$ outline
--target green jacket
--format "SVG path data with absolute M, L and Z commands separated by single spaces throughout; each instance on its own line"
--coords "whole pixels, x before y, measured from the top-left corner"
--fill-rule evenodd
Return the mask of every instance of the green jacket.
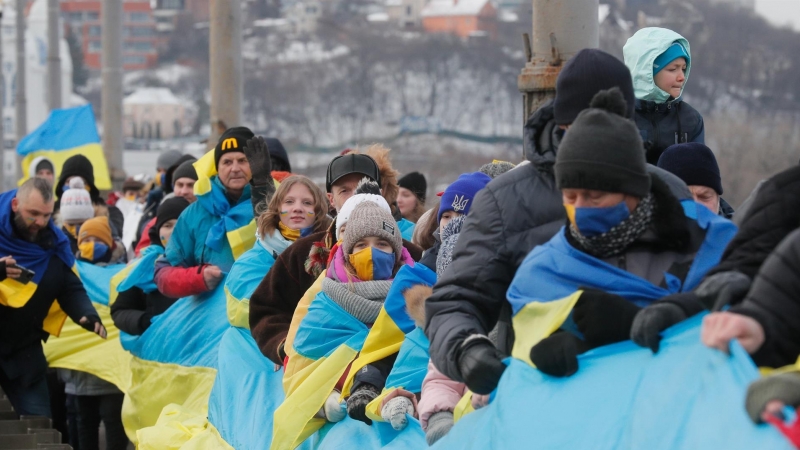
M 656 86 L 654 80 L 653 67 L 655 59 L 669 48 L 673 43 L 677 42 L 685 48 L 687 54 L 691 55 L 689 42 L 679 34 L 671 30 L 663 28 L 650 27 L 639 30 L 627 41 L 623 49 L 624 61 L 632 75 L 635 95 L 637 99 L 650 101 L 660 104 L 668 102 L 670 95 Z M 687 61 L 687 67 L 685 76 L 687 82 L 690 74 L 691 63 Z

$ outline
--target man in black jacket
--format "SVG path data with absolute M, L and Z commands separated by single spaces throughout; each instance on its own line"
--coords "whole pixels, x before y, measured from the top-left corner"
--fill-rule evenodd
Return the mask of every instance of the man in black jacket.
M 27 181 L 17 190 L 0 194 L 0 254 L 11 256 L 0 262 L 0 334 L 0 386 L 9 398 L 17 414 L 50 416 L 50 406 L 45 376 L 47 365 L 41 343 L 47 339 L 50 333 L 58 333 L 65 317 L 51 309 L 57 298 L 60 310 L 83 327 L 105 339 L 106 332 L 79 278 L 72 270 L 74 259 L 67 239 L 51 220 L 54 204 L 51 184 L 43 179 L 35 178 Z M 26 282 L 20 266 L 34 272 L 32 279 Z
M 505 367 L 499 358 L 510 352 L 513 338 L 506 292 L 521 262 L 534 247 L 548 241 L 564 223 L 566 217 L 560 192 L 556 189 L 553 168 L 560 139 L 579 112 L 587 108 L 595 94 L 601 90 L 619 86 L 628 105 L 628 117 L 633 118 L 635 100 L 630 73 L 622 62 L 607 53 L 594 49 L 584 49 L 569 60 L 558 77 L 555 100 L 544 105 L 530 116 L 524 128 L 525 156 L 530 163 L 517 168 L 493 180 L 475 198 L 472 212 L 466 221 L 453 255 L 453 261 L 435 287 L 433 294 L 426 302 L 426 333 L 430 339 L 431 358 L 437 368 L 452 379 L 465 382 L 474 393 L 488 394 L 495 388 Z M 486 334 L 498 325 L 498 352 L 488 339 L 475 339 Z

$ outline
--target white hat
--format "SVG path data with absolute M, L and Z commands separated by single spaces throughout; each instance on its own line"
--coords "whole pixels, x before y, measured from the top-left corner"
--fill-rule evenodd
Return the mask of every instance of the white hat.
M 69 189 L 61 195 L 60 210 L 61 216 L 63 221 L 83 220 L 87 220 L 95 216 L 94 209 L 89 192 L 85 190 L 83 180 L 79 177 L 73 177 L 69 183 Z
M 391 209 L 385 198 L 380 195 L 364 193 L 366 194 L 357 194 L 351 197 L 345 202 L 340 211 L 338 211 L 336 219 L 336 236 L 337 240 L 341 240 L 340 231 L 341 227 L 346 224 L 350 217 L 356 206 L 366 201 L 370 201 L 375 203 L 380 207 L 391 215 Z

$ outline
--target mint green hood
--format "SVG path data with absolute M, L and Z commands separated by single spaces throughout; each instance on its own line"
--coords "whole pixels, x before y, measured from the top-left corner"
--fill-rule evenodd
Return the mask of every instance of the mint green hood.
M 669 94 L 656 86 L 654 82 L 653 67 L 655 59 L 669 48 L 673 43 L 677 42 L 685 48 L 687 54 L 691 55 L 689 43 L 683 36 L 669 29 L 653 27 L 638 30 L 626 43 L 623 50 L 625 64 L 629 69 L 633 78 L 634 92 L 636 99 L 652 101 L 660 104 L 666 102 L 669 98 Z M 692 62 L 688 62 L 685 77 L 688 82 Z

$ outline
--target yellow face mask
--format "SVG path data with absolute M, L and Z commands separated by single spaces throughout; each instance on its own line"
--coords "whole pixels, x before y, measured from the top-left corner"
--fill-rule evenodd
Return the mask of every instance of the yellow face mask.
M 395 252 L 387 253 L 373 247 L 368 247 L 349 255 L 349 260 L 356 272 L 357 277 L 362 281 L 383 280 L 391 279 L 395 263 Z

